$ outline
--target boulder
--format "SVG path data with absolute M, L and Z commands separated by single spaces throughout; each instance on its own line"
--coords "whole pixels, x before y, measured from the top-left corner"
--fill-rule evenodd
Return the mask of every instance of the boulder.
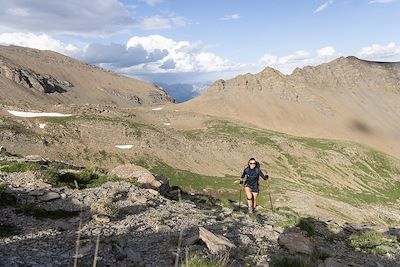
M 50 201 L 58 199 L 61 197 L 60 194 L 59 194 L 55 192 L 49 192 L 43 195 L 44 196 L 39 196 L 39 200 L 42 201 L 47 202 L 45 201 Z
M 237 247 L 233 243 L 226 238 L 222 236 L 213 234 L 213 233 L 202 227 L 199 227 L 199 237 L 207 246 L 211 253 L 216 254 L 227 249 L 228 248 L 232 248 Z
M 25 155 L 25 160 L 31 162 L 45 162 L 46 160 L 42 157 L 39 155 L 27 155 L 26 157 Z
M 111 222 L 110 221 L 110 217 L 106 215 L 100 214 L 94 214 L 92 217 L 92 219 L 98 222 L 107 223 Z
M 33 190 L 28 193 L 30 196 L 42 196 L 47 192 L 44 190 L 40 190 L 41 189 L 37 190 Z
M 288 232 L 290 233 L 283 233 L 279 236 L 278 241 L 279 245 L 287 249 L 292 253 L 301 253 L 305 254 L 310 255 L 314 252 L 314 247 L 312 243 L 309 238 L 306 237 L 300 233 L 292 232 Z
M 153 189 L 147 189 L 147 191 L 151 194 L 157 196 L 161 194 L 157 191 Z
M 132 164 L 126 164 L 115 167 L 110 173 L 115 175 L 121 179 L 124 179 L 129 181 L 138 182 L 141 186 L 155 189 L 163 194 L 169 191 L 169 182 L 164 176 L 160 175 L 154 176 L 146 169 L 140 166 Z

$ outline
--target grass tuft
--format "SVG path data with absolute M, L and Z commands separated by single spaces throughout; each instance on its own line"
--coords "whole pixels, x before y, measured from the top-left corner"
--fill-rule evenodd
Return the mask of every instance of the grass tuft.
M 66 186 L 73 189 L 75 188 L 75 181 L 77 181 L 79 188 L 83 189 L 86 188 L 98 187 L 107 182 L 112 181 L 119 181 L 120 179 L 114 176 L 107 175 L 104 171 L 97 169 L 86 169 L 81 171 L 60 173 L 54 169 L 50 169 L 43 172 L 43 176 L 46 181 L 51 184 L 59 186 Z
M 300 219 L 296 226 L 307 233 L 307 236 L 311 237 L 315 235 L 315 232 L 314 219 L 310 218 L 300 218 Z
M 3 172 L 11 173 L 18 172 L 36 171 L 39 170 L 41 168 L 39 164 L 35 163 L 24 162 L 6 161 L 1 161 L 0 164 L 0 171 Z
M 391 243 L 391 239 L 387 237 L 383 234 L 375 231 L 364 231 L 366 232 L 356 233 L 351 235 L 348 240 L 348 244 L 353 248 L 355 249 L 359 249 L 365 252 L 370 253 L 381 255 L 385 252 L 381 250 L 378 246 Z

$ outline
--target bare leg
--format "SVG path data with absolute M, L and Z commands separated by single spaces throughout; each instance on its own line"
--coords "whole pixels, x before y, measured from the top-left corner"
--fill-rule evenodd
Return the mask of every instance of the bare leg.
M 257 208 L 256 207 L 256 202 L 258 194 L 259 193 L 252 192 L 253 200 L 253 209 Z
M 252 212 L 253 206 L 253 195 L 250 188 L 249 187 L 245 187 L 245 191 L 247 199 L 248 207 L 250 213 Z

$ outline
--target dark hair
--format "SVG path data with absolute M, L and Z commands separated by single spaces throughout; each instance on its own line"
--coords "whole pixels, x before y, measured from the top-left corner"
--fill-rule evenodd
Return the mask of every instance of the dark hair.
M 250 164 L 250 161 L 254 160 L 256 163 L 256 167 L 260 166 L 259 165 L 258 160 L 257 162 L 253 156 L 252 158 L 250 158 L 247 165 L 248 165 L 249 168 L 250 166 L 249 162 Z

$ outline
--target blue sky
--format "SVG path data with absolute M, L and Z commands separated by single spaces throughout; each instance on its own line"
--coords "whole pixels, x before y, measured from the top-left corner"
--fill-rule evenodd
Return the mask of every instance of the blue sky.
M 294 68 L 323 63 L 343 55 L 353 55 L 369 60 L 392 61 L 400 61 L 400 0 L 312 0 L 308 1 L 292 0 L 212 0 L 193 1 L 177 0 L 74 0 L 58 1 L 0 0 L 0 4 L 3 8 L 0 12 L 0 44 L 12 44 L 52 50 L 131 76 L 147 80 L 171 83 L 209 81 L 221 78 L 227 79 L 241 73 L 258 72 L 268 65 L 285 73 L 290 73 Z

